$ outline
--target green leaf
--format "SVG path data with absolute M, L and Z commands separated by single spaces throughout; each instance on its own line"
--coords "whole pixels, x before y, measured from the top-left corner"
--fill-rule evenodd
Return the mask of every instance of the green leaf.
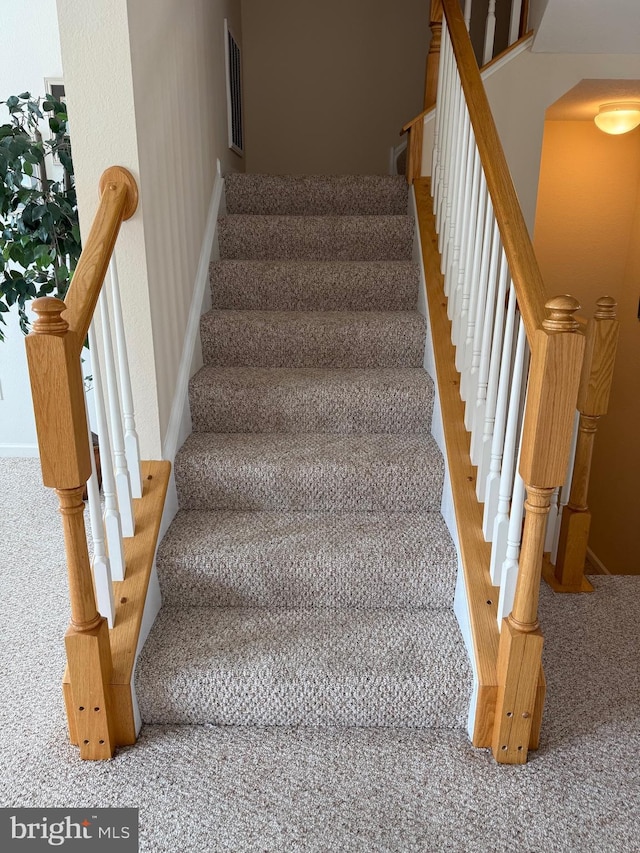
M 31 97 L 31 95 L 29 91 L 21 93 L 18 97 L 24 100 L 29 100 Z

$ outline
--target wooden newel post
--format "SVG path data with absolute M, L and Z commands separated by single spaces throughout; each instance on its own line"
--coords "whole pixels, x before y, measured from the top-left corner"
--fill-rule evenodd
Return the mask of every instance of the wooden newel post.
M 597 301 L 597 309 L 593 318 L 587 323 L 585 352 L 577 405 L 580 415 L 574 467 L 569 501 L 562 513 L 561 526 L 553 586 L 556 591 L 567 592 L 593 591 L 593 586 L 583 577 L 591 520 L 587 499 L 594 442 L 599 420 L 607 411 L 614 369 L 619 327 L 616 317 L 616 302 L 612 297 L 604 296 Z
M 436 103 L 437 88 L 439 71 L 443 13 L 442 0 L 431 0 L 430 24 L 431 34 L 431 40 L 426 63 L 424 109 L 428 109 Z
M 72 620 L 65 637 L 71 689 L 65 697 L 71 740 L 80 744 L 81 758 L 107 758 L 113 754 L 114 747 L 111 718 L 111 655 L 107 622 L 97 611 L 83 515 L 84 510 L 83 489 L 91 473 L 91 465 L 81 367 L 79 355 L 82 345 L 61 315 L 67 309 L 64 302 L 51 296 L 34 300 L 33 308 L 37 316 L 26 346 L 44 485 L 55 488 L 59 498 L 64 534 Z
M 539 628 L 537 612 L 546 524 L 552 491 L 565 481 L 584 347 L 584 338 L 573 315 L 579 308 L 577 301 L 570 296 L 558 296 L 546 302 L 548 316 L 534 336 L 519 470 L 527 489 L 526 510 L 516 590 L 512 612 L 502 623 L 497 665 L 498 691 L 492 748 L 495 759 L 503 763 L 525 763 L 530 743 L 537 741 L 537 732 L 533 728 L 534 719 L 539 722 L 540 714 L 534 712 L 541 665 L 543 638 Z

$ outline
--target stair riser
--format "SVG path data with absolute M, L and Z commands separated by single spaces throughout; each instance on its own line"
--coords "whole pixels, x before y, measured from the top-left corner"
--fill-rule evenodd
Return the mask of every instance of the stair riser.
M 408 262 L 346 262 L 340 263 L 318 262 L 284 262 L 232 261 L 228 260 L 212 264 L 210 277 L 213 307 L 219 309 L 287 311 L 392 311 L 415 310 L 419 283 L 418 265 Z
M 329 393 L 322 387 L 306 389 L 284 388 L 250 389 L 215 385 L 203 386 L 191 384 L 190 405 L 194 431 L 225 433 L 259 433 L 263 432 L 286 433 L 397 433 L 428 434 L 430 425 L 431 398 L 428 393 L 399 389 L 387 393 L 366 389 L 358 391 L 347 387 L 330 389 Z
M 268 260 L 288 259 L 309 260 L 411 260 L 413 240 L 413 220 L 405 216 L 375 217 L 261 217 L 227 216 L 219 220 L 218 229 L 220 255 L 221 259 Z
M 192 457 L 176 460 L 176 481 L 180 505 L 183 509 L 295 511 L 337 512 L 386 510 L 404 512 L 433 511 L 439 509 L 442 484 L 442 470 L 427 470 L 431 460 L 416 458 L 414 466 L 403 464 L 395 465 L 372 461 L 367 470 L 355 464 L 322 464 L 321 460 L 307 464 L 265 461 L 258 466 L 251 466 L 242 460 L 204 460 Z
M 416 313 L 409 312 L 383 316 L 369 315 L 363 312 L 353 316 L 334 314 L 287 317 L 285 312 L 270 316 L 256 312 L 212 312 L 202 317 L 201 328 L 202 351 L 205 364 L 226 367 L 241 366 L 306 368 L 323 367 L 336 368 L 421 367 L 423 362 L 425 332 L 423 318 Z
M 350 176 L 270 176 L 246 174 L 228 175 L 225 179 L 226 210 L 231 214 L 330 215 L 383 215 L 406 214 L 408 202 L 408 188 L 404 177 Z

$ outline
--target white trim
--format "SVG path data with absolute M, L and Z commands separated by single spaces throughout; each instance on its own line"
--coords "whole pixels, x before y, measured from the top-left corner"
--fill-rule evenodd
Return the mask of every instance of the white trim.
M 590 547 L 587 547 L 587 556 L 590 562 L 594 564 L 599 570 L 602 574 L 610 576 L 612 574 L 607 568 L 604 564 L 597 556 Z
M 191 431 L 191 421 L 188 400 L 188 391 L 189 379 L 202 363 L 199 342 L 200 317 L 203 312 L 203 303 L 207 306 L 209 299 L 208 287 L 209 279 L 209 266 L 217 246 L 215 242 L 218 216 L 220 212 L 224 189 L 224 183 L 219 164 L 214 183 L 195 281 L 174 396 L 169 422 L 162 446 L 162 458 L 172 462 L 180 445 Z
M 487 79 L 510 62 L 511 60 L 530 48 L 533 42 L 533 34 L 516 46 L 510 46 L 501 57 L 480 72 L 483 81 Z
M 0 444 L 0 458 L 37 458 L 39 455 L 39 449 L 37 444 Z
M 414 188 L 412 185 L 409 191 L 410 214 L 414 217 L 415 228 L 413 254 L 413 260 L 420 265 L 420 281 L 418 297 L 418 311 L 426 318 L 426 334 L 424 360 L 424 368 L 434 381 L 434 404 L 431 428 L 432 435 L 442 453 L 444 461 L 444 479 L 441 506 L 440 511 L 452 538 L 456 553 L 458 566 L 454 602 L 454 610 L 466 648 L 473 675 L 473 683 L 468 716 L 468 732 L 471 739 L 475 728 L 479 682 L 476 658 L 473 645 L 468 600 L 461 559 L 461 553 L 444 437 L 444 432 L 435 364 L 435 359 L 426 292 L 426 279 L 421 248 Z

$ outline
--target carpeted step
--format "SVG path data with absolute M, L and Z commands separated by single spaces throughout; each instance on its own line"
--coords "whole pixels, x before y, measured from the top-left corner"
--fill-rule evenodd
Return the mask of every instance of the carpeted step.
M 184 509 L 214 509 L 336 512 L 373 511 L 426 512 L 439 509 L 443 479 L 443 459 L 432 436 L 394 435 L 268 434 L 235 434 L 191 433 L 175 459 L 175 476 L 180 507 Z
M 173 606 L 353 608 L 450 607 L 453 601 L 457 563 L 455 549 L 440 513 L 302 513 L 218 512 L 195 510 L 179 512 L 162 542 L 156 559 L 164 604 Z
M 159 724 L 379 726 L 456 728 L 465 725 L 471 681 L 463 643 L 452 611 L 414 609 L 392 610 L 281 610 L 194 607 L 188 608 L 164 608 L 156 622 L 137 665 L 137 692 L 143 722 Z
M 211 311 L 201 317 L 201 338 L 204 363 L 212 366 L 277 367 L 301 368 L 322 367 L 340 368 L 421 367 L 423 363 L 425 332 L 425 319 L 416 311 L 394 312 L 325 312 Z
M 260 261 L 226 260 L 211 264 L 210 275 L 213 307 L 218 309 L 257 310 L 333 311 L 337 310 L 380 311 L 412 310 L 416 307 L 419 282 L 419 266 L 409 261 Z
M 333 176 L 267 175 L 239 173 L 225 176 L 226 211 L 231 214 L 306 215 L 363 215 L 406 214 L 408 205 L 408 186 L 403 176 L 355 176 L 341 175 Z
M 288 368 L 216 367 L 205 366 L 191 379 L 189 395 L 193 429 L 200 432 L 274 432 L 391 433 L 428 433 L 430 428 L 433 399 L 433 382 L 422 368 L 339 369 L 311 368 L 296 369 Z
M 221 259 L 266 260 L 411 260 L 414 231 L 413 219 L 407 216 L 287 216 L 234 215 L 219 218 L 218 231 L 220 255 Z

